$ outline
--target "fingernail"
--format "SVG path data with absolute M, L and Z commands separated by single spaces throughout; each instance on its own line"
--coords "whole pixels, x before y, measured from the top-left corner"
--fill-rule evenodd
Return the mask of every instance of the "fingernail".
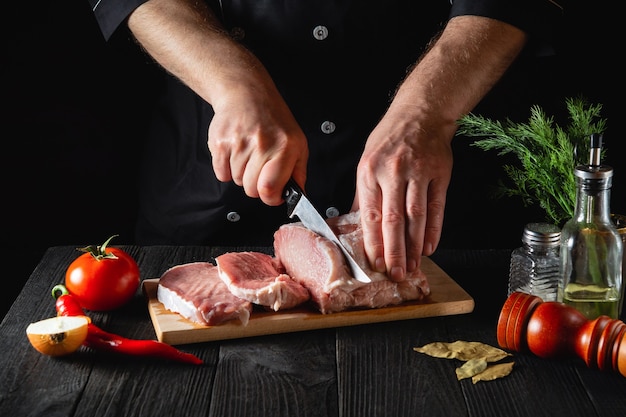
M 399 281 L 403 279 L 404 279 L 404 272 L 403 268 L 399 267 L 393 267 L 390 272 L 390 278 L 395 281 Z
M 385 263 L 384 258 L 380 257 L 375 260 L 375 269 L 377 272 L 384 273 L 386 272 L 386 267 Z

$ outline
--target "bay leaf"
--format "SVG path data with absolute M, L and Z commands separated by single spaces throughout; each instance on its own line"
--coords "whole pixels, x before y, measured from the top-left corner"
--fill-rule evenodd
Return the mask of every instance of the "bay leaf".
M 413 350 L 417 352 L 426 354 L 433 357 L 441 358 L 445 358 L 452 359 L 457 357 L 458 353 L 449 349 L 449 344 L 442 342 L 433 342 L 420 347 L 414 347 Z
M 486 360 L 482 358 L 478 358 L 474 359 L 467 360 L 461 367 L 455 369 L 456 375 L 458 380 L 460 380 L 472 377 L 486 370 L 488 366 L 488 364 Z
M 456 359 L 465 361 L 482 358 L 488 362 L 496 362 L 508 356 L 513 356 L 509 353 L 500 349 L 481 342 L 471 342 L 459 340 L 451 343 L 441 342 L 435 342 L 419 347 L 413 347 L 415 351 L 426 354 L 430 356 L 441 358 Z
M 484 371 L 472 377 L 473 385 L 480 381 L 491 381 L 509 375 L 512 371 L 515 362 L 507 362 L 505 363 L 497 364 L 488 366 Z

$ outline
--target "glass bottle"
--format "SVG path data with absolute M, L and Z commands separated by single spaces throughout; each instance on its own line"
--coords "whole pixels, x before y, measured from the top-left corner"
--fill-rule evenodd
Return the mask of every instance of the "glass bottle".
M 590 164 L 576 166 L 575 173 L 577 184 L 577 193 L 574 217 L 565 223 L 561 233 L 561 281 L 559 285 L 559 294 L 557 300 L 574 307 L 591 320 L 603 315 L 618 319 L 621 312 L 622 294 L 622 261 L 623 245 L 615 226 L 610 217 L 610 191 L 612 182 L 613 170 L 610 166 L 600 165 L 599 160 L 602 136 L 592 135 L 592 140 Z
M 522 246 L 514 250 L 511 255 L 508 291 L 509 296 L 514 292 L 522 292 L 540 297 L 545 301 L 555 301 L 557 296 L 560 266 L 559 250 L 560 244 L 560 229 L 555 225 L 547 223 L 530 223 L 525 226 L 522 236 Z

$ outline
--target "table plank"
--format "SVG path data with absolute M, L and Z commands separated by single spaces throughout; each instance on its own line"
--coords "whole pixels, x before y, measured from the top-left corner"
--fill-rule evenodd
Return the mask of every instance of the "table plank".
M 339 390 L 340 415 L 377 416 L 385 415 L 397 417 L 421 415 L 436 416 L 452 416 L 465 415 L 465 402 L 454 372 L 454 367 L 450 361 L 436 360 L 413 351 L 413 347 L 423 344 L 431 338 L 442 340 L 448 338 L 447 318 L 437 317 L 338 329 L 337 351 Z
M 88 383 L 76 408 L 76 415 L 83 416 L 167 416 L 206 416 L 210 407 L 212 388 L 219 348 L 218 346 L 206 346 L 192 352 L 205 361 L 203 365 L 193 365 L 100 353 L 89 352 L 94 359 Z
M 330 329 L 308 332 L 255 337 L 240 341 L 226 341 L 221 344 L 220 355 L 212 397 L 211 416 L 217 416 L 293 416 L 330 417 L 337 416 L 337 394 L 335 344 L 335 331 Z

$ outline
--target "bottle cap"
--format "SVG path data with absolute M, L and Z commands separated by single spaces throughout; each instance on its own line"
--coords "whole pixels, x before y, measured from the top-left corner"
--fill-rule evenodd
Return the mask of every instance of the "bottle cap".
M 597 180 L 609 178 L 613 176 L 613 167 L 606 165 L 580 165 L 576 167 L 574 172 L 576 176 L 582 179 L 593 180 Z
M 609 178 L 613 175 L 613 171 L 612 167 L 605 165 L 601 165 L 601 160 L 603 144 L 603 135 L 598 133 L 594 133 L 590 135 L 590 141 L 589 145 L 590 149 L 589 160 L 589 165 L 580 165 L 575 168 L 575 175 L 581 179 L 590 180 L 599 180 Z

